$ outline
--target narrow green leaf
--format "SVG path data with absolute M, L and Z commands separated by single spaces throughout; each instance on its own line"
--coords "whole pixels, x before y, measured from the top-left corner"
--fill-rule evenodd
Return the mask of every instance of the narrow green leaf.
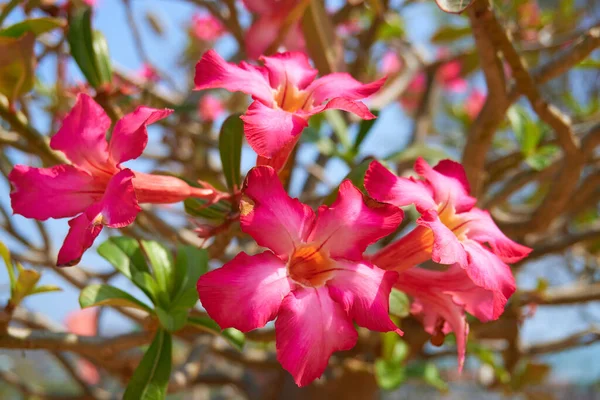
M 305 12 L 301 24 L 308 53 L 322 76 L 334 72 L 338 71 L 338 65 L 341 61 L 343 56 L 341 43 L 335 32 L 331 19 L 326 10 L 324 2 L 317 0 L 308 0 L 310 3 Z
M 243 122 L 240 118 L 240 114 L 235 114 L 228 117 L 222 125 L 219 137 L 219 150 L 224 174 L 229 190 L 233 192 L 241 187 L 241 174 L 240 169 L 242 144 L 244 135 L 243 126 Z
M 139 272 L 135 271 L 133 275 L 132 282 L 137 286 L 150 298 L 153 304 L 162 306 L 167 307 L 170 303 L 169 299 L 168 294 L 162 291 L 159 287 L 154 277 L 147 272 Z
M 410 309 L 410 302 L 407 295 L 398 289 L 393 288 L 390 294 L 389 307 L 390 314 L 400 317 L 405 317 L 409 315 Z
M 371 131 L 373 127 L 377 120 L 377 118 L 370 120 L 362 120 L 359 126 L 359 130 L 353 144 L 352 148 L 355 154 L 358 154 L 361 145 Z M 379 110 L 370 110 L 377 117 L 379 116 Z
M 18 305 L 23 299 L 29 295 L 34 291 L 35 287 L 41 276 L 37 271 L 31 270 L 22 270 L 19 274 L 16 281 L 15 288 L 14 292 L 11 297 L 11 300 L 14 305 Z
M 55 285 L 40 285 L 36 287 L 35 287 L 33 291 L 32 290 L 31 295 L 52 292 L 58 292 L 63 290 L 59 287 Z
M 173 292 L 174 282 L 174 266 L 172 256 L 169 250 L 157 242 L 153 241 L 143 241 L 141 243 L 143 249 L 150 262 L 154 276 L 158 285 L 159 289 L 167 294 L 169 298 Z
M 188 316 L 188 325 L 209 333 L 222 336 L 225 339 L 234 347 L 241 351 L 243 349 L 245 342 L 245 335 L 240 331 L 233 328 L 229 328 L 222 330 L 216 322 L 207 316 Z
M 326 110 L 325 113 L 327 120 L 331 126 L 335 135 L 345 151 L 349 150 L 351 147 L 350 140 L 348 134 L 348 128 L 341 114 L 338 110 Z
M 33 89 L 35 78 L 34 74 L 36 61 L 34 54 L 35 35 L 31 32 L 27 32 L 18 38 L 8 37 L 0 37 L 0 93 L 5 95 L 11 103 L 25 93 Z
M 439 370 L 435 364 L 431 362 L 414 362 L 416 363 L 409 364 L 406 368 L 406 376 L 411 378 L 415 378 L 422 379 L 426 383 L 442 392 L 448 392 L 448 385 L 441 377 Z
M 535 170 L 540 171 L 550 166 L 560 152 L 560 148 L 555 145 L 545 145 L 534 151 L 534 153 L 526 157 L 525 161 L 529 166 Z
M 172 359 L 172 339 L 171 335 L 163 330 L 158 330 L 156 335 L 130 380 L 126 390 L 123 396 L 123 400 L 161 400 L 165 398 L 171 371 Z
M 5 243 L 0 242 L 0 255 L 3 259 L 6 267 L 9 278 L 11 291 L 11 296 L 13 292 L 16 282 L 14 267 L 12 263 L 9 249 L 3 244 Z
M 94 59 L 101 85 L 107 84 L 112 82 L 112 75 L 113 75 L 110 56 L 107 42 L 103 34 L 99 31 L 94 31 L 92 34 L 92 45 L 94 52 Z
M 163 328 L 170 332 L 175 332 L 182 328 L 186 325 L 188 314 L 188 310 L 174 310 L 166 311 L 160 307 L 156 307 L 156 313 Z
M 364 191 L 364 176 L 370 164 L 373 160 L 371 158 L 367 158 L 360 163 L 351 170 L 346 176 L 344 180 L 348 179 L 358 188 Z M 337 197 L 339 191 L 339 187 L 335 189 L 324 199 L 323 204 L 330 205 L 334 202 Z
M 471 33 L 471 27 L 469 26 L 460 27 L 449 25 L 447 25 L 440 28 L 432 35 L 431 40 L 432 43 L 438 43 L 436 44 L 451 42 L 469 36 Z
M 120 272 L 125 276 L 131 280 L 135 272 L 150 272 L 139 243 L 136 239 L 130 237 L 122 236 L 120 237 L 111 237 L 100 245 L 97 250 L 98 254 L 104 258 Z
M 152 311 L 148 306 L 122 290 L 112 286 L 104 284 L 94 284 L 84 288 L 81 293 L 79 299 L 80 306 L 83 308 L 102 305 L 127 307 L 136 308 L 148 312 Z
M 179 246 L 176 257 L 175 268 L 175 281 L 176 294 L 173 298 L 171 308 L 181 308 L 188 309 L 194 306 L 198 300 L 196 284 L 200 276 L 208 271 L 208 255 L 206 250 L 197 248 L 192 246 Z
M 222 221 L 225 217 L 225 216 L 231 212 L 231 207 L 229 203 L 222 201 L 207 207 L 205 206 L 207 201 L 195 198 L 189 198 L 184 201 L 184 206 L 186 213 L 192 216 L 209 220 L 218 221 Z
M 8 37 L 17 38 L 27 32 L 30 32 L 37 36 L 57 28 L 62 28 L 66 26 L 66 20 L 58 18 L 43 17 L 43 18 L 28 19 L 15 24 L 0 30 L 0 37 Z
M 442 9 L 444 12 L 457 14 L 461 13 L 468 7 L 472 4 L 473 0 L 435 0 L 440 9 Z
M 70 46 L 71 54 L 90 85 L 95 88 L 100 87 L 101 81 L 98 69 L 96 65 L 96 59 L 94 55 L 93 38 L 91 26 L 91 8 L 87 7 L 77 7 L 72 13 L 69 20 L 69 29 L 67 35 L 67 39 Z
M 399 387 L 406 379 L 405 369 L 403 365 L 390 361 L 382 359 L 377 359 L 375 362 L 375 377 L 379 387 L 385 390 L 393 390 Z

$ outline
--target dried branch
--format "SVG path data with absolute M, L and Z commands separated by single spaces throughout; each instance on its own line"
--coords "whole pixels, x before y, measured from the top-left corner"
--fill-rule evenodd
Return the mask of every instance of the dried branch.
M 600 300 L 600 283 L 591 284 L 587 283 L 578 284 L 563 287 L 551 288 L 544 291 L 533 291 L 520 293 L 518 298 L 519 304 L 525 305 L 529 304 L 548 305 L 554 305 L 577 304 L 585 302 Z

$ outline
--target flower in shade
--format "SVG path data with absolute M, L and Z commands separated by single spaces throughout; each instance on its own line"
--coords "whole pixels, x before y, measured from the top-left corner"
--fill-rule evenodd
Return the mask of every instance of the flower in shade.
M 365 176 L 365 186 L 370 195 L 379 200 L 399 206 L 414 204 L 421 215 L 417 222 L 417 227 L 399 240 L 381 249 L 373 258 L 378 266 L 387 270 L 403 271 L 431 259 L 436 263 L 448 265 L 456 264 L 463 269 L 474 284 L 493 293 L 493 302 L 487 313 L 487 319 L 496 319 L 501 315 L 508 298 L 515 292 L 515 280 L 507 263 L 517 262 L 527 256 L 531 249 L 517 243 L 506 237 L 496 225 L 488 212 L 474 207 L 477 200 L 469 195 L 470 190 L 463 167 L 458 163 L 448 160 L 442 160 L 434 169 L 420 157 L 415 163 L 415 170 L 423 179 L 397 177 L 378 162 L 372 162 Z
M 242 0 L 248 10 L 257 15 L 256 19 L 246 33 L 245 40 L 246 52 L 251 59 L 257 59 L 264 54 L 278 37 L 286 22 L 287 17 L 294 8 L 300 2 L 297 0 Z M 288 28 L 289 30 L 281 44 L 288 50 L 293 51 L 305 51 L 305 41 L 299 21 Z
M 384 75 L 394 75 L 400 72 L 403 66 L 402 62 L 399 58 L 397 52 L 392 50 L 388 50 L 382 57 L 381 61 L 380 72 Z
M 74 334 L 82 336 L 95 336 L 97 333 L 97 308 L 89 308 L 75 311 L 67 315 L 65 322 L 68 331 Z M 88 384 L 95 385 L 100 382 L 100 375 L 97 368 L 88 360 L 79 358 L 77 361 L 77 371 L 81 378 Z
M 61 151 L 72 163 L 59 165 L 48 168 L 35 168 L 17 164 L 8 176 L 13 188 L 10 196 L 13 211 L 26 217 L 41 220 L 55 218 L 76 217 L 69 221 L 70 228 L 63 245 L 58 254 L 58 266 L 68 266 L 77 264 L 85 250 L 89 248 L 104 226 L 119 228 L 132 224 L 140 210 L 139 203 L 172 203 L 181 201 L 188 197 L 214 198 L 215 192 L 213 188 L 202 189 L 191 187 L 184 181 L 172 176 L 152 175 L 136 172 L 122 166 L 123 162 L 137 158 L 141 155 L 148 141 L 146 126 L 170 115 L 172 110 L 141 107 L 120 119 L 114 127 L 110 140 L 106 141 L 106 133 L 112 122 L 100 106 L 88 95 L 80 94 L 74 107 L 64 119 L 61 128 L 51 139 L 50 146 L 55 150 Z
M 270 165 L 277 169 L 282 167 L 311 116 L 327 109 L 340 109 L 353 113 L 364 119 L 376 118 L 362 102 L 356 101 L 372 95 L 383 85 L 385 78 L 365 85 L 345 73 L 335 73 L 316 79 L 317 70 L 311 67 L 307 56 L 303 53 L 291 52 L 261 57 L 264 66 L 256 66 L 243 62 L 238 65 L 227 62 L 211 49 L 203 55 L 196 67 L 195 84 L 197 90 L 216 88 L 223 88 L 233 92 L 238 91 L 250 94 L 254 100 L 243 117 L 245 135 L 250 145 L 260 157 L 271 161 L 262 162 Z
M 333 352 L 352 348 L 358 339 L 353 322 L 372 330 L 401 332 L 388 317 L 389 293 L 398 276 L 396 272 L 381 270 L 363 258 L 363 253 L 368 245 L 393 232 L 402 220 L 402 210 L 391 205 L 378 203 L 366 197 L 347 180 L 342 183 L 336 201 L 330 206 L 321 206 L 316 214 L 306 205 L 287 195 L 273 168 L 260 165 L 249 172 L 244 189 L 245 198 L 240 205 L 242 230 L 252 236 L 258 244 L 271 250 L 252 256 L 242 252 L 222 267 L 201 276 L 197 286 L 200 300 L 210 316 L 223 328 L 234 327 L 245 332 L 262 327 L 275 318 L 277 357 L 283 367 L 291 373 L 299 386 L 304 386 L 320 376 L 324 371 Z
M 221 37 L 226 31 L 222 23 L 216 17 L 211 14 L 194 14 L 192 17 L 191 33 L 196 38 L 208 42 L 214 41 Z
M 214 121 L 221 115 L 225 112 L 225 108 L 222 101 L 218 97 L 208 94 L 201 98 L 198 105 L 198 113 L 200 117 L 203 121 Z
M 464 110 L 466 114 L 471 120 L 475 119 L 481 110 L 484 104 L 486 99 L 486 95 L 478 89 L 474 89 L 468 96 L 464 104 Z

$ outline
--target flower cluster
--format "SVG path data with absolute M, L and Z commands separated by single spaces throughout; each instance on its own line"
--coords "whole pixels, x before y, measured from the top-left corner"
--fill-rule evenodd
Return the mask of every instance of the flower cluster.
M 448 332 L 456 334 L 460 369 L 464 361 L 467 333 L 466 311 L 483 321 L 498 319 L 516 286 L 509 265 L 526 257 L 531 249 L 513 242 L 500 231 L 487 211 L 476 208 L 462 165 L 447 159 L 432 167 L 420 157 L 413 168 L 420 178 L 398 177 L 374 160 L 364 176 L 365 195 L 347 179 L 341 183 L 336 201 L 315 210 L 288 195 L 278 175 L 312 116 L 328 109 L 342 109 L 367 120 L 375 117 L 360 100 L 369 97 L 383 85 L 385 78 L 366 85 L 341 72 L 319 77 L 304 53 L 290 52 L 258 57 L 262 65 L 228 63 L 211 49 L 203 55 L 196 68 L 195 85 L 198 90 L 218 88 L 248 93 L 253 100 L 243 118 L 246 140 L 258 155 L 257 166 L 249 171 L 240 193 L 235 193 L 241 229 L 267 251 L 251 255 L 242 252 L 221 267 L 201 276 L 197 284 L 198 296 L 207 313 L 223 328 L 233 327 L 245 332 L 261 328 L 275 319 L 277 358 L 300 386 L 306 385 L 322 375 L 333 352 L 351 349 L 359 339 L 354 324 L 374 331 L 403 333 L 389 317 L 389 298 L 393 286 L 412 297 L 412 313 L 421 318 L 434 343 L 441 343 Z M 121 164 L 140 156 L 148 142 L 147 126 L 169 116 L 171 111 L 141 107 L 117 121 L 107 142 L 106 135 L 112 121 L 92 98 L 82 93 L 49 144 L 68 158 L 70 164 L 38 169 L 17 164 L 9 177 L 13 187 L 11 198 L 14 212 L 37 220 L 71 217 L 70 230 L 58 255 L 58 265 L 75 265 L 105 226 L 119 228 L 131 224 L 141 210 L 139 203 L 175 203 L 194 196 L 213 202 L 225 196 L 209 186 L 193 187 L 176 177 L 135 172 Z M 366 248 L 396 231 L 403 219 L 402 207 L 414 205 L 420 215 L 413 230 L 372 254 L 365 255 Z M 225 109 L 218 98 L 206 94 L 199 105 L 200 116 L 214 121 Z M 456 66 L 441 75 L 443 82 L 456 80 Z M 256 25 L 271 23 L 279 16 L 266 14 Z M 433 261 L 436 268 L 427 269 L 419 265 Z M 258 8 L 259 2 L 246 1 L 247 6 Z

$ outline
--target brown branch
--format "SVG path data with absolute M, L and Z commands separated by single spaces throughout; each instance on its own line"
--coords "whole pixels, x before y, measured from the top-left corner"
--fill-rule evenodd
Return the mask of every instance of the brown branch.
M 518 294 L 518 302 L 522 305 L 532 304 L 545 305 L 554 305 L 577 304 L 585 302 L 600 300 L 600 283 L 584 283 L 580 284 L 572 285 L 562 287 L 550 288 L 544 291 L 531 291 Z M 598 233 L 600 237 L 600 232 L 596 232 Z
M 591 328 L 587 330 L 570 336 L 565 338 L 529 346 L 523 349 L 523 353 L 530 355 L 537 355 L 558 352 L 576 347 L 587 346 L 600 341 L 600 329 L 596 328 Z

